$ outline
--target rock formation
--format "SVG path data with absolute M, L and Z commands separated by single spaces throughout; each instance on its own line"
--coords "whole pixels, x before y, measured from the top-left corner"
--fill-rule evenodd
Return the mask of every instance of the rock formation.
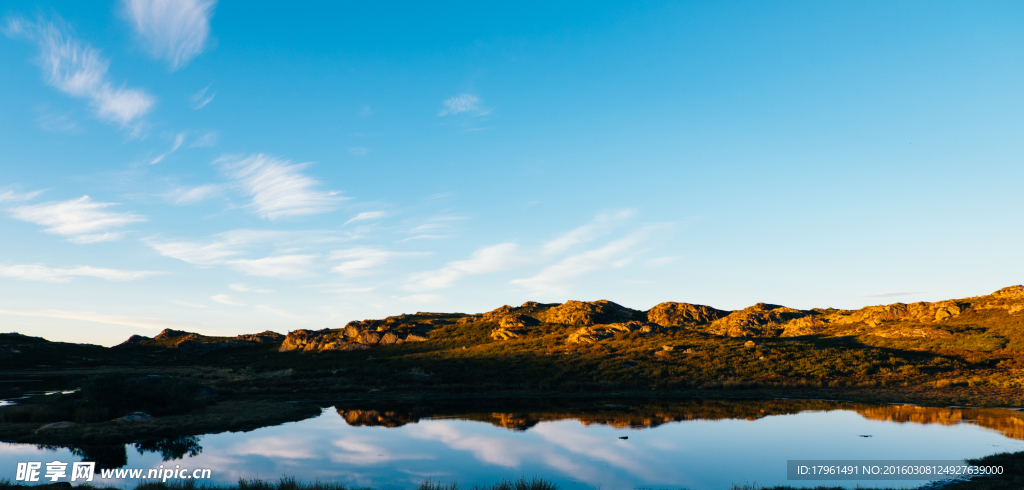
M 634 320 L 647 320 L 643 312 L 627 308 L 607 300 L 601 300 L 589 302 L 570 300 L 563 304 L 546 310 L 538 319 L 548 323 L 558 323 L 572 325 L 589 325 L 619 323 Z
M 379 345 L 389 345 L 428 340 L 432 328 L 431 324 L 413 321 L 410 315 L 390 316 L 382 320 L 351 321 L 342 329 L 325 329 L 314 331 L 300 329 L 289 333 L 280 347 L 280 352 L 293 351 L 316 352 L 332 350 L 348 351 L 364 349 Z
M 220 337 L 203 335 L 192 332 L 170 329 L 165 329 L 152 338 L 133 334 L 129 339 L 114 347 L 121 348 L 135 348 L 154 347 L 175 349 L 175 359 L 189 359 L 225 348 L 256 345 L 261 344 L 271 344 L 283 341 L 285 336 L 275 332 L 267 331 L 255 334 L 245 334 L 234 337 Z
M 708 306 L 685 303 L 665 302 L 652 307 L 647 313 L 647 320 L 665 327 L 709 323 L 727 315 L 731 312 L 716 309 Z
M 771 336 L 777 335 L 784 329 L 783 324 L 791 320 L 803 317 L 810 313 L 782 306 L 763 303 L 758 303 L 752 306 L 739 311 L 735 311 L 726 316 L 712 322 L 708 330 L 709 333 L 732 337 Z
M 582 327 L 568 336 L 568 343 L 594 343 L 612 337 L 617 333 L 639 332 L 643 334 L 658 333 L 664 332 L 664 328 L 657 324 L 637 321 L 630 321 L 623 323 L 617 323 Z

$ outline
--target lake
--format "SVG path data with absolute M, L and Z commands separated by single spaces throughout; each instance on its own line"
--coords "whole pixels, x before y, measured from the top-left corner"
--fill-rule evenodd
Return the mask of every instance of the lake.
M 811 486 L 819 485 L 913 487 L 924 481 L 786 481 L 787 459 L 842 459 L 959 460 L 1003 452 L 1024 450 L 1024 412 L 1006 409 L 927 408 L 908 405 L 876 405 L 815 401 L 747 401 L 705 400 L 627 402 L 622 400 L 547 402 L 541 407 L 494 400 L 448 400 L 441 405 L 396 407 L 343 404 L 323 410 L 319 417 L 240 433 L 223 433 L 141 443 L 137 446 L 41 449 L 33 445 L 0 443 L 0 478 L 14 479 L 17 462 L 98 460 L 110 466 L 211 468 L 215 483 L 230 484 L 242 477 L 273 479 L 286 475 L 309 481 L 320 479 L 379 489 L 412 488 L 426 479 L 468 487 L 508 478 L 543 477 L 566 489 L 600 488 L 605 489 L 660 488 L 723 489 L 735 484 Z M 133 486 L 138 482 L 110 481 L 114 485 Z

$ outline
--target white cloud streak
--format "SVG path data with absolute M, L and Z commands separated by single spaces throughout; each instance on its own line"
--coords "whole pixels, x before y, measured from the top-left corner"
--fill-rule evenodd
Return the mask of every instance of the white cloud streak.
M 155 104 L 155 98 L 143 90 L 126 88 L 116 88 L 108 78 L 109 61 L 101 57 L 99 51 L 71 36 L 67 31 L 53 23 L 42 20 L 31 22 L 21 19 L 9 19 L 3 31 L 11 38 L 24 38 L 36 43 L 40 51 L 39 62 L 49 85 L 71 96 L 89 100 L 98 118 L 118 123 L 124 126 L 148 113 Z
M 344 225 L 347 225 L 353 222 L 367 220 L 380 219 L 386 216 L 386 212 L 382 211 L 372 211 L 370 212 L 362 212 L 358 214 L 354 217 L 345 222 Z
M 269 293 L 273 293 L 273 290 L 267 289 L 257 288 L 244 283 L 235 283 L 228 285 L 230 289 L 240 292 Z
M 202 108 L 209 104 L 214 98 L 217 92 L 210 93 L 208 96 L 207 93 L 210 87 L 207 86 L 192 96 L 191 99 L 193 103 L 193 109 L 197 110 Z
M 468 275 L 475 275 L 506 270 L 527 262 L 527 258 L 522 255 L 518 245 L 512 242 L 508 242 L 481 248 L 474 252 L 469 259 L 450 262 L 441 269 L 412 274 L 404 288 L 411 291 L 417 291 L 439 289 L 449 287 L 457 280 Z
M 210 299 L 219 303 L 231 306 L 245 306 L 245 303 L 234 299 L 227 295 L 223 294 L 218 294 L 210 297 Z
M 480 105 L 481 99 L 474 94 L 464 93 L 445 100 L 443 104 L 444 107 L 437 116 L 453 115 L 463 113 L 479 116 L 490 114 L 491 110 Z
M 247 274 L 255 276 L 287 278 L 295 278 L 310 275 L 314 260 L 319 255 L 311 254 L 292 254 L 271 256 L 258 259 L 239 259 L 226 262 L 231 266 L 242 271 Z
M 236 161 L 221 159 L 222 167 L 226 173 L 237 181 L 245 193 L 252 197 L 252 206 L 261 218 L 273 220 L 278 218 L 325 213 L 335 210 L 339 202 L 345 199 L 336 191 L 324 192 L 315 189 L 320 185 L 318 181 L 300 172 L 309 164 L 292 164 L 288 161 L 260 154 Z
M 131 317 L 115 315 L 109 315 L 91 312 L 80 312 L 56 310 L 16 310 L 0 309 L 0 315 L 4 315 L 49 318 L 81 321 L 140 328 L 152 330 L 161 330 L 167 328 L 177 329 L 190 328 L 177 323 L 158 319 L 142 317 Z
M 161 255 L 183 261 L 190 264 L 203 266 L 223 264 L 230 258 L 241 253 L 230 240 L 209 242 L 207 243 L 180 241 L 164 242 L 149 239 L 144 242 Z
M 144 43 L 151 54 L 156 57 L 166 59 L 173 71 L 184 66 L 204 50 L 210 30 L 210 22 L 216 2 L 209 0 L 124 0 L 125 11 L 135 33 Z
M 143 241 L 161 255 L 180 260 L 195 265 L 203 266 L 226 265 L 250 275 L 268 277 L 293 278 L 311 276 L 318 254 L 296 254 L 292 253 L 278 254 L 256 259 L 246 259 L 238 258 L 247 248 L 258 242 L 277 241 L 279 245 L 294 240 L 308 244 L 311 238 L 304 234 L 297 237 L 287 238 L 288 234 L 272 231 L 237 230 L 219 234 L 212 240 L 198 242 L 192 241 L 162 241 L 154 236 Z
M 635 215 L 635 210 L 625 210 L 616 212 L 598 215 L 592 222 L 565 233 L 543 245 L 543 253 L 550 255 L 561 253 L 579 244 L 587 243 L 610 232 L 618 225 Z
M 610 242 L 599 248 L 567 257 L 556 263 L 543 268 L 538 274 L 528 278 L 513 280 L 511 283 L 526 287 L 536 292 L 565 292 L 568 288 L 570 281 L 582 275 L 599 270 L 622 267 L 630 261 L 629 253 L 637 246 L 648 239 L 657 226 L 648 226 L 617 240 Z
M 12 216 L 16 219 L 46 226 L 45 232 L 60 235 L 67 236 L 69 241 L 81 244 L 115 240 L 120 239 L 123 233 L 107 231 L 113 228 L 118 228 L 133 223 L 146 221 L 144 217 L 131 213 L 117 213 L 104 210 L 117 203 L 93 202 L 87 195 L 80 198 L 62 202 L 51 202 L 17 207 L 10 210 Z
M 215 131 L 208 131 L 193 142 L 189 146 L 189 148 L 211 147 L 216 146 L 218 138 L 218 133 Z
M 22 193 L 11 190 L 8 190 L 4 192 L 0 192 L 0 202 L 16 202 L 27 201 L 32 199 L 44 191 L 40 190 L 30 192 Z
M 280 309 L 273 308 L 267 305 L 255 305 L 254 308 L 255 310 L 263 313 L 267 313 L 284 318 L 295 319 L 300 319 L 301 317 L 297 315 L 291 313 Z
M 222 190 L 222 186 L 214 184 L 207 184 L 194 187 L 180 187 L 169 193 L 165 197 L 175 204 L 190 204 L 202 201 L 216 196 L 220 194 Z
M 416 252 L 395 252 L 377 248 L 360 247 L 333 251 L 330 255 L 330 260 L 342 260 L 340 264 L 331 270 L 347 276 L 357 276 L 369 273 L 369 269 L 383 265 L 393 258 L 422 256 L 428 254 Z
M 159 155 L 149 162 L 151 165 L 158 163 L 162 161 L 169 155 L 173 153 L 179 149 L 182 145 L 184 141 L 185 137 L 185 133 L 180 133 L 175 136 L 174 142 L 170 150 L 166 152 Z
M 80 266 L 69 268 L 52 268 L 36 264 L 26 264 L 16 265 L 0 264 L 0 276 L 23 280 L 62 283 L 70 282 L 74 277 L 91 277 L 120 282 L 131 281 L 155 275 L 160 273 L 149 271 L 131 271 L 85 266 Z

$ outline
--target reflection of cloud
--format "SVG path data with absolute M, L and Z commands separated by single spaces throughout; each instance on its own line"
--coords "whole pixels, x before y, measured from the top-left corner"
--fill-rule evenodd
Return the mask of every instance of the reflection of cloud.
M 419 431 L 411 436 L 426 439 L 439 440 L 454 449 L 470 451 L 478 460 L 497 465 L 512 468 L 520 467 L 525 456 L 537 453 L 538 449 L 506 439 L 473 435 L 466 435 L 457 430 L 453 423 L 430 421 L 419 424 Z
M 333 445 L 344 450 L 344 452 L 329 452 L 330 460 L 337 463 L 344 463 L 356 465 L 371 465 L 400 460 L 435 459 L 428 455 L 392 454 L 388 449 L 352 437 L 335 441 Z
M 235 455 L 257 455 L 275 459 L 312 459 L 318 456 L 311 444 L 301 438 L 268 436 L 250 438 L 230 449 L 227 453 Z
M 634 458 L 638 455 L 636 450 L 627 443 L 622 443 L 608 444 L 607 439 L 581 433 L 577 427 L 570 427 L 562 423 L 550 423 L 548 424 L 539 424 L 533 428 L 534 433 L 539 435 L 551 444 L 565 449 L 573 453 L 585 455 L 593 459 L 606 462 L 610 465 L 624 469 L 638 475 L 644 476 L 647 481 L 651 481 L 650 476 L 655 470 L 646 468 Z

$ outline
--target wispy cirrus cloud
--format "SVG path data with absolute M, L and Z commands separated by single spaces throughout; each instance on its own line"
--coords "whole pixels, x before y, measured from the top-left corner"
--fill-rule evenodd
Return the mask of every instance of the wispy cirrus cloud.
M 67 311 L 59 310 L 18 310 L 0 309 L 0 315 L 4 315 L 49 318 L 81 321 L 140 328 L 152 330 L 159 330 L 167 328 L 178 329 L 188 329 L 189 327 L 176 322 L 144 317 L 135 317 L 104 314 L 92 312 Z
M 231 306 L 246 306 L 243 302 L 236 300 L 225 294 L 218 294 L 210 297 L 210 299 L 219 303 Z
M 368 220 L 380 219 L 386 216 L 386 212 L 382 211 L 372 211 L 370 212 L 362 212 L 358 214 L 354 217 L 345 222 L 344 225 L 347 225 L 353 222 Z
M 195 94 L 191 97 L 192 105 L 193 109 L 197 110 L 202 108 L 209 104 L 214 98 L 217 92 L 208 93 L 210 86 L 207 86 Z
M 457 280 L 465 276 L 482 274 L 507 270 L 529 261 L 521 252 L 520 248 L 515 242 L 508 242 L 477 249 L 468 259 L 450 262 L 440 269 L 412 274 L 403 289 L 414 291 L 432 290 L 449 287 Z
M 23 38 L 36 43 L 40 52 L 39 61 L 48 84 L 70 96 L 88 99 L 98 118 L 118 123 L 125 126 L 148 113 L 155 104 L 155 98 L 141 89 L 116 88 L 108 78 L 109 61 L 101 56 L 99 51 L 73 37 L 66 26 L 40 19 L 34 22 L 19 18 L 10 18 L 3 29 L 8 38 Z
M 181 147 L 184 142 L 186 134 L 184 133 L 179 133 L 174 136 L 174 140 L 171 148 L 167 151 L 159 155 L 149 162 L 151 165 L 156 164 L 164 160 L 168 156 L 176 151 Z
M 210 31 L 210 22 L 216 2 L 212 0 L 124 0 L 125 13 L 135 33 L 143 42 L 148 50 L 153 56 L 165 59 L 173 71 L 185 65 L 204 50 Z
M 223 186 L 215 184 L 206 184 L 193 187 L 181 187 L 177 188 L 165 195 L 168 200 L 176 204 L 191 204 L 211 198 L 221 194 Z
M 149 237 L 143 241 L 160 255 L 179 260 L 198 266 L 227 266 L 250 275 L 290 279 L 309 276 L 315 273 L 321 255 L 316 253 L 300 254 L 295 252 L 296 246 L 305 247 L 319 243 L 327 243 L 333 240 L 329 237 L 325 237 L 319 232 L 290 233 L 273 231 L 247 230 L 243 229 L 217 234 L 207 240 L 199 241 L 167 240 L 157 237 Z M 257 246 L 263 248 L 271 244 L 281 247 L 290 247 L 260 258 L 241 258 Z
M 428 254 L 420 252 L 395 252 L 377 248 L 360 247 L 341 250 L 336 250 L 330 253 L 330 260 L 341 260 L 340 264 L 331 270 L 347 276 L 355 276 L 367 274 L 370 269 L 383 265 L 393 258 L 423 256 Z
M 260 217 L 271 220 L 281 218 L 317 214 L 333 211 L 344 198 L 339 191 L 321 191 L 316 189 L 321 185 L 318 181 L 300 172 L 309 164 L 293 164 L 289 161 L 267 156 L 260 153 L 240 160 L 228 158 L 223 158 L 219 160 L 225 173 L 236 180 L 245 193 L 252 198 L 252 206 Z
M 258 259 L 238 259 L 227 262 L 227 264 L 247 274 L 255 276 L 286 278 L 296 278 L 310 275 L 316 258 L 318 254 L 287 254 L 269 256 Z
M 183 261 L 190 264 L 204 266 L 224 264 L 231 258 L 242 253 L 236 246 L 240 243 L 230 240 L 224 240 L 205 242 L 177 241 L 162 241 L 151 238 L 143 241 L 161 255 Z
M 896 291 L 894 292 L 890 292 L 876 293 L 864 295 L 864 297 L 877 298 L 885 298 L 894 297 L 909 296 L 921 294 L 925 292 L 919 291 Z
M 463 113 L 476 116 L 490 115 L 491 109 L 486 108 L 481 105 L 481 100 L 478 96 L 468 93 L 464 93 L 445 100 L 443 103 L 443 108 L 438 115 L 439 117 L 443 116 L 459 114 Z
M 143 216 L 127 212 L 118 213 L 105 210 L 118 203 L 105 203 L 92 201 L 89 196 L 83 196 L 77 199 L 61 202 L 50 202 L 16 207 L 10 210 L 11 215 L 16 219 L 48 227 L 43 232 L 67 236 L 69 241 L 80 244 L 93 243 L 120 239 L 123 233 L 109 230 L 146 220 Z
M 60 283 L 66 283 L 77 277 L 91 277 L 120 282 L 131 281 L 159 274 L 158 272 L 148 271 L 132 271 L 86 266 L 79 266 L 68 268 L 52 268 L 37 264 L 18 264 L 14 265 L 0 264 L 0 276 L 23 280 Z
M 582 275 L 597 271 L 623 267 L 629 263 L 633 258 L 632 254 L 638 246 L 645 242 L 657 231 L 664 228 L 658 225 L 650 225 L 633 232 L 620 239 L 614 240 L 598 248 L 569 256 L 551 265 L 545 267 L 538 273 L 532 277 L 514 280 L 512 284 L 523 286 L 536 292 L 552 292 L 561 293 L 567 291 L 570 286 L 571 281 Z
M 240 292 L 251 292 L 264 294 L 267 293 L 272 293 L 275 291 L 268 289 L 254 287 L 244 283 L 234 283 L 229 285 L 230 289 Z
M 9 190 L 0 192 L 0 202 L 14 202 L 27 201 L 32 199 L 43 192 L 43 190 L 39 190 L 28 192 L 19 192 L 12 190 Z
M 590 242 L 599 237 L 608 234 L 615 228 L 636 214 L 634 210 L 624 210 L 610 213 L 599 214 L 592 222 L 569 231 L 544 244 L 542 248 L 543 253 L 549 255 L 561 253 L 577 245 Z
M 296 315 L 287 311 L 276 308 L 271 307 L 267 305 L 255 305 L 254 308 L 257 311 L 263 313 L 267 313 L 284 318 L 293 319 L 301 319 L 300 315 Z

